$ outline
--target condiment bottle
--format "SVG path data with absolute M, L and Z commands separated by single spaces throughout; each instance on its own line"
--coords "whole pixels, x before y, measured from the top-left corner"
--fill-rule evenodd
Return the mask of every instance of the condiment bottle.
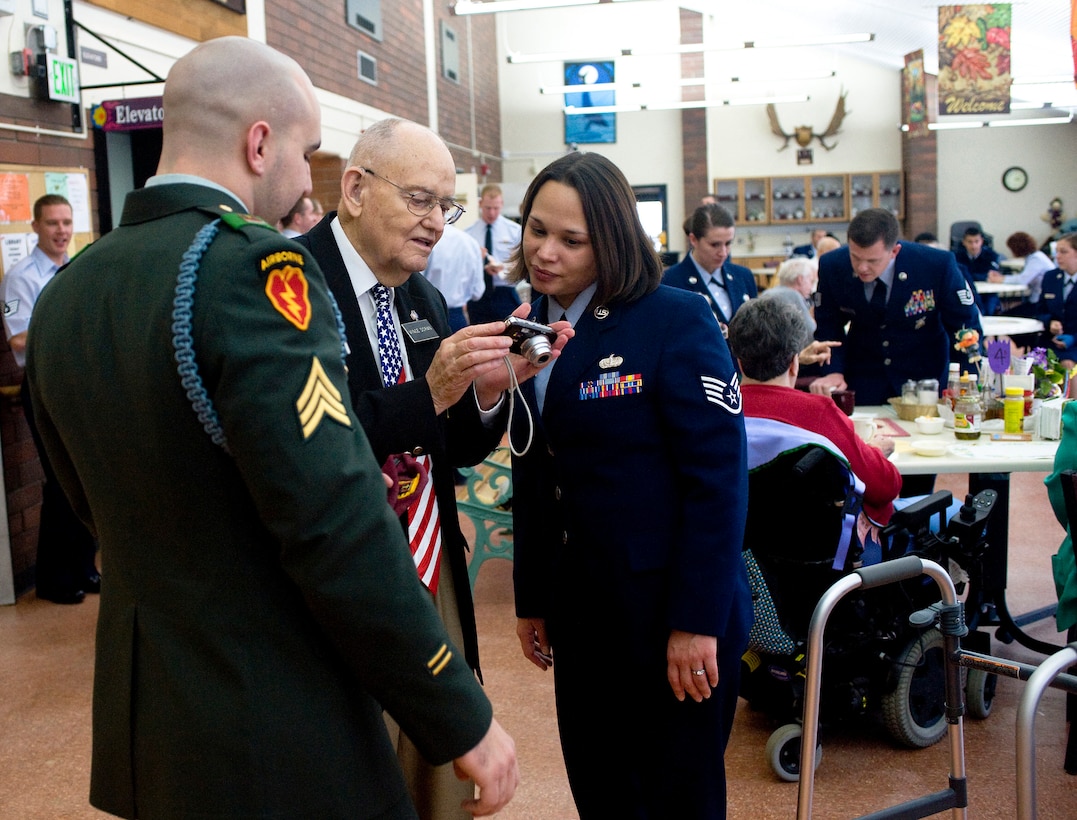
M 980 436 L 980 424 L 982 411 L 978 391 L 974 388 L 974 381 L 965 392 L 958 398 L 954 411 L 954 430 L 955 438 L 962 440 L 977 440 Z
M 1003 405 L 1004 433 L 1020 433 L 1022 429 L 1024 412 L 1024 402 L 1023 389 L 1019 387 L 1006 387 Z
M 960 380 L 961 376 L 959 363 L 951 363 L 949 366 L 949 372 L 947 385 L 945 389 L 947 400 L 952 410 L 954 406 L 957 398 L 960 394 Z
M 902 393 L 902 404 L 909 405 L 914 405 L 918 404 L 918 394 L 917 381 L 909 380 L 903 384 Z

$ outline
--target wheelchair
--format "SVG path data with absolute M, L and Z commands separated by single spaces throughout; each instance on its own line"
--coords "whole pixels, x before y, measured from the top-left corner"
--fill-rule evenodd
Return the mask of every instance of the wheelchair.
M 844 459 L 824 446 L 809 444 L 785 452 L 750 470 L 749 505 L 744 552 L 753 594 L 755 621 L 743 659 L 740 694 L 754 711 L 761 711 L 780 723 L 766 744 L 766 758 L 780 780 L 798 781 L 808 626 L 818 601 L 834 582 L 859 566 L 862 550 L 855 527 L 862 492 Z M 920 578 L 852 594 L 840 602 L 830 622 L 824 654 L 820 707 L 822 726 L 848 720 L 878 720 L 899 745 L 923 749 L 938 742 L 947 731 L 943 687 L 946 658 L 942 633 L 933 626 L 932 607 L 938 604 L 938 588 Z M 912 552 L 948 567 L 960 591 L 967 576 L 966 567 L 976 567 L 986 545 L 984 534 L 996 493 L 988 490 L 968 500 L 948 523 L 944 519 L 953 497 L 942 490 L 894 514 L 891 523 L 881 530 L 884 561 Z M 977 670 L 967 670 L 965 688 L 969 715 L 981 719 L 989 716 L 997 676 Z M 938 533 L 930 527 L 935 515 L 939 520 Z

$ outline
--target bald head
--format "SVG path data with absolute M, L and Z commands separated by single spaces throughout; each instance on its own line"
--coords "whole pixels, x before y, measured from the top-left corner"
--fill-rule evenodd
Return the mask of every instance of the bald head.
M 446 222 L 441 207 L 418 208 L 408 194 L 424 194 L 451 202 L 456 190 L 455 163 L 444 141 L 430 129 L 407 120 L 389 119 L 379 122 L 364 131 L 354 147 L 342 179 L 338 219 L 351 242 L 382 284 L 397 286 L 414 273 L 425 269 L 429 252 L 441 236 Z
M 825 236 L 820 239 L 816 247 L 816 251 L 817 257 L 842 246 L 841 245 L 840 241 L 833 237 L 829 236 Z
M 290 164 L 297 148 L 304 163 L 320 142 L 320 110 L 309 78 L 294 60 L 264 44 L 242 37 L 223 37 L 202 43 L 174 64 L 166 81 L 163 99 L 164 116 L 162 153 L 158 173 L 190 173 L 222 184 L 244 199 L 253 212 L 275 223 L 310 186 L 308 167 L 305 183 L 298 187 L 294 175 L 275 181 L 264 179 L 279 163 Z

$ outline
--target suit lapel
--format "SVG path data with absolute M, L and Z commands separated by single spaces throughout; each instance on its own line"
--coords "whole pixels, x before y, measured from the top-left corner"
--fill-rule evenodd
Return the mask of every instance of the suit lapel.
M 350 352 L 347 358 L 349 383 L 354 393 L 373 383 L 382 383 L 379 363 L 369 341 L 366 328 L 351 281 L 331 228 L 332 219 L 335 213 L 330 213 L 307 234 L 297 240 L 309 247 L 322 270 L 327 282 L 337 301 L 344 323 L 346 339 Z

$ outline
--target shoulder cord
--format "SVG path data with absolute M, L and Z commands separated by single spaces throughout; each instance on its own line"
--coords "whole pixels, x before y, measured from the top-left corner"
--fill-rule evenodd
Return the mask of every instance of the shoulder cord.
M 195 286 L 202 256 L 219 232 L 220 219 L 216 219 L 200 229 L 182 258 L 176 283 L 172 317 L 173 345 L 182 385 L 199 421 L 213 442 L 230 454 L 227 439 L 221 426 L 219 419 L 198 372 L 191 330 L 192 311 Z
M 176 284 L 172 316 L 172 340 L 181 383 L 200 423 L 213 442 L 230 454 L 227 440 L 215 409 L 198 372 L 191 330 L 193 300 L 198 272 L 203 255 L 218 234 L 221 220 L 216 219 L 199 230 L 188 249 L 183 255 Z M 341 342 L 341 359 L 345 362 L 348 349 L 345 337 L 343 319 L 337 303 L 331 292 L 327 290 L 332 306 Z

